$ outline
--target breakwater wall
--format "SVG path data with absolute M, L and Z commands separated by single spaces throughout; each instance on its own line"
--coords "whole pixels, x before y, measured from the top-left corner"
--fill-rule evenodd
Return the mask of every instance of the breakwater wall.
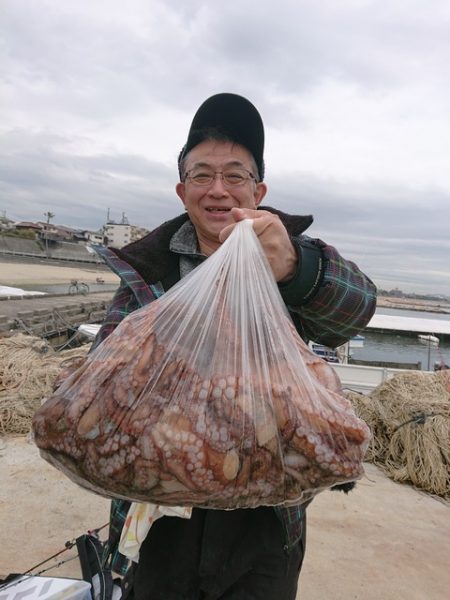
M 97 299 L 93 293 L 89 298 L 83 297 L 72 298 L 67 296 L 39 298 L 27 300 L 5 301 L 0 302 L 0 336 L 14 335 L 19 332 L 48 339 L 53 344 L 63 343 L 76 332 L 79 325 L 89 323 L 101 323 L 106 314 L 112 294 L 100 294 Z
M 103 260 L 90 248 L 88 244 L 61 241 L 59 242 L 53 242 L 48 247 L 41 241 L 3 235 L 0 235 L 0 256 L 7 257 L 19 257 L 31 259 L 44 259 L 48 260 L 98 264 L 103 264 Z
M 375 361 L 355 359 L 351 357 L 348 360 L 348 364 L 353 365 L 378 367 L 394 369 L 411 370 L 422 370 L 422 361 L 414 362 L 408 362 L 386 361 Z

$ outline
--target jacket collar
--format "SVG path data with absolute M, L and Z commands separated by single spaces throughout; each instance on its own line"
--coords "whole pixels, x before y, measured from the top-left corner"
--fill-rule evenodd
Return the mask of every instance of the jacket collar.
M 171 251 L 169 247 L 171 238 L 188 219 L 188 214 L 182 214 L 172 219 L 167 221 L 142 238 L 120 249 L 110 248 L 116 255 L 138 271 L 147 283 L 154 284 L 164 279 L 170 273 L 178 268 L 179 255 Z M 302 216 L 290 215 L 267 206 L 259 208 L 278 215 L 291 236 L 297 236 L 305 231 L 312 223 L 314 218 L 310 215 Z

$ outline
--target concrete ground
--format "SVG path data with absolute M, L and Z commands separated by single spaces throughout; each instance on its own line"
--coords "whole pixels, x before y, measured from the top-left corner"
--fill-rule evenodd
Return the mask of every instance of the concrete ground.
M 347 496 L 339 492 L 324 492 L 315 499 L 309 509 L 307 553 L 300 579 L 298 600 L 448 600 L 450 587 L 450 504 L 389 480 L 378 468 L 367 464 L 365 478 L 358 483 L 356 490 Z M 10 437 L 0 438 L 0 519 L 1 523 L 0 576 L 26 570 L 64 548 L 65 542 L 107 522 L 109 502 L 78 487 L 39 457 L 38 451 L 24 436 Z M 49 571 L 47 575 L 80 577 L 77 559 Z M 75 555 L 68 550 L 48 564 L 52 565 Z

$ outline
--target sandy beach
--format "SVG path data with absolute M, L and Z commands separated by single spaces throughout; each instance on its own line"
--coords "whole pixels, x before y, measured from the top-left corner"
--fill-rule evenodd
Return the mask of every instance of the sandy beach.
M 116 275 L 102 265 L 97 266 L 94 264 L 68 266 L 67 263 L 61 263 L 49 264 L 45 262 L 26 263 L 26 262 L 0 260 L 0 285 L 13 287 L 30 286 L 34 284 L 44 285 L 69 283 L 73 278 L 88 283 L 95 283 L 97 277 L 101 277 L 105 283 L 115 284 L 120 280 Z
M 339 492 L 323 492 L 314 500 L 309 509 L 307 552 L 300 580 L 298 600 L 447 600 L 450 587 L 450 571 L 448 567 L 450 552 L 450 508 L 449 504 L 390 480 L 376 467 L 367 463 L 365 476 L 348 497 Z M 0 575 L 26 570 L 64 548 L 65 542 L 108 522 L 109 501 L 83 490 L 42 459 L 36 447 L 23 436 L 8 436 L 0 439 L 0 510 L 2 526 L 2 542 L 0 546 Z M 71 561 L 48 572 L 49 576 L 81 577 L 78 560 Z M 74 550 L 68 550 L 45 566 L 53 566 L 58 562 L 75 556 Z

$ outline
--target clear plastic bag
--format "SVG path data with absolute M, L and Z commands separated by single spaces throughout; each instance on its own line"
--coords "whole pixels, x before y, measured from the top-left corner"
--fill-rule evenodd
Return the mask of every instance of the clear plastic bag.
M 105 496 L 170 505 L 197 506 L 222 509 L 298 503 L 335 484 L 354 480 L 362 476 L 362 462 L 369 438 L 368 427 L 356 417 L 349 402 L 340 393 L 340 382 L 330 365 L 312 353 L 295 330 L 250 220 L 238 223 L 229 239 L 209 258 L 159 299 L 128 316 L 115 330 L 58 389 L 34 416 L 35 439 L 44 457 L 79 484 Z

